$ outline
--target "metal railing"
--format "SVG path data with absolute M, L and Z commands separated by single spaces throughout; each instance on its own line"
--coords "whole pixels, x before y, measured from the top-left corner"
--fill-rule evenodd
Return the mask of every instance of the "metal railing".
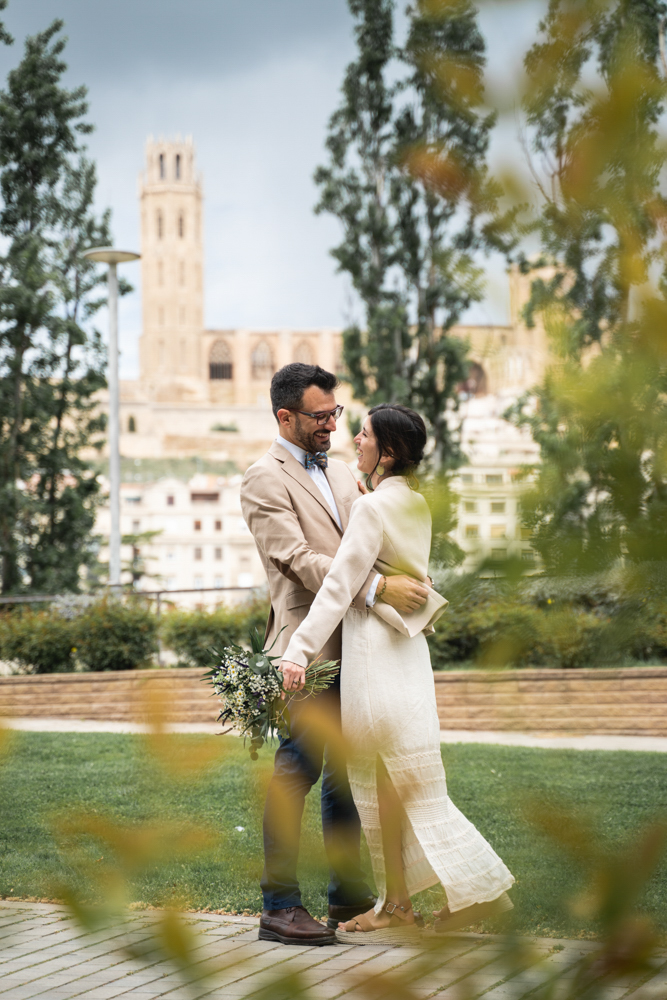
M 122 593 L 137 596 L 156 597 L 158 604 L 161 600 L 161 595 L 187 593 L 226 592 L 249 592 L 261 590 L 263 585 L 257 585 L 248 587 L 238 586 L 205 587 L 164 589 L 150 591 L 127 589 L 128 585 L 124 585 Z M 119 588 L 115 587 L 105 587 L 88 595 L 84 594 L 30 595 L 0 595 L 0 605 L 7 605 L 23 603 L 49 603 L 64 597 L 90 596 L 97 597 L 109 592 L 116 592 Z
M 162 610 L 162 604 L 167 595 L 174 594 L 197 593 L 215 593 L 234 592 L 249 593 L 261 591 L 262 585 L 246 587 L 239 586 L 205 587 L 166 589 L 162 589 L 150 591 L 128 589 L 130 585 L 124 585 L 121 592 L 127 595 L 154 598 L 156 602 L 156 616 L 160 618 Z M 107 586 L 97 591 L 93 591 L 90 595 L 72 595 L 68 594 L 50 595 L 0 595 L 0 605 L 43 603 L 51 602 L 64 597 L 89 596 L 94 597 L 101 596 L 105 593 L 116 593 L 122 588 Z M 162 664 L 163 651 L 160 636 L 158 631 L 157 641 L 158 645 L 157 658 L 158 667 Z

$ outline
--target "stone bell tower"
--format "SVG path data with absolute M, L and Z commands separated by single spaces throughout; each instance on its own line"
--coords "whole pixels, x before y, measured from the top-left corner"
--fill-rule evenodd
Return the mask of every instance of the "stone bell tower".
M 143 301 L 143 333 L 140 340 L 140 362 L 141 380 L 152 399 L 171 402 L 198 398 L 201 393 L 202 360 L 200 356 L 203 324 L 203 275 L 202 198 L 201 182 L 195 171 L 195 153 L 192 138 L 155 141 L 149 136 L 146 146 L 146 171 L 140 178 L 141 237 Z

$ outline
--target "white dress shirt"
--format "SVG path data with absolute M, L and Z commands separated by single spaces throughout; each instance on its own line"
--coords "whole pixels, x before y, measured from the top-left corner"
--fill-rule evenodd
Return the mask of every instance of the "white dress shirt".
M 342 531 L 342 523 L 329 482 L 323 469 L 317 465 L 305 470 L 322 494 L 333 514 L 338 526 Z M 307 452 L 297 445 L 279 435 L 275 440 L 290 452 L 297 461 L 305 468 Z M 381 579 L 381 574 L 377 574 L 366 593 L 366 605 L 371 608 L 375 602 L 375 596 L 378 584 Z

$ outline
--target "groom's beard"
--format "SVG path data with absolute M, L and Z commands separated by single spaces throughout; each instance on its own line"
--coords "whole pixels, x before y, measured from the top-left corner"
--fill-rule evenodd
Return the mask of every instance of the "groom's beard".
M 323 429 L 318 428 L 314 431 L 306 431 L 297 414 L 296 418 L 294 434 L 298 444 L 308 453 L 325 452 L 329 450 L 331 446 L 330 436 L 331 432 Z

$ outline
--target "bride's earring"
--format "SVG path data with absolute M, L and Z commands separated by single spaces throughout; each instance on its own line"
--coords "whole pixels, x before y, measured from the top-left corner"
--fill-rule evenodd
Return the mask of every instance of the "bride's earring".
M 377 474 L 381 477 L 385 474 L 385 469 L 383 465 L 379 464 L 376 468 L 376 470 Z

